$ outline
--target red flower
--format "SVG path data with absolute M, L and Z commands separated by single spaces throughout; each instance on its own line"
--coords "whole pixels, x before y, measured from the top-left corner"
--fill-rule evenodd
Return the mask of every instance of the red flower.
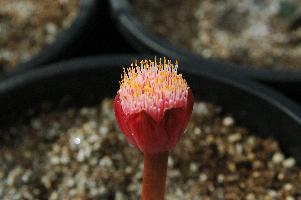
M 173 65 L 169 60 L 168 64 L 164 59 L 164 63 L 159 62 L 143 61 L 140 67 L 136 65 L 125 72 L 122 80 L 120 88 L 114 100 L 114 108 L 116 119 L 121 130 L 129 142 L 145 153 L 155 153 L 168 151 L 174 148 L 182 135 L 187 125 L 191 115 L 194 100 L 193 95 L 185 80 L 183 79 L 181 74 L 177 74 L 177 64 Z

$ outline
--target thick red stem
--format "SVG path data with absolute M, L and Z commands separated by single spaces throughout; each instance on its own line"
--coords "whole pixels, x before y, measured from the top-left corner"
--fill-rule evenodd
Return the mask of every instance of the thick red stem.
M 164 200 L 165 189 L 166 179 L 167 166 L 168 156 L 168 152 L 161 152 L 163 153 L 150 154 L 144 153 L 144 167 L 142 195 L 142 200 Z

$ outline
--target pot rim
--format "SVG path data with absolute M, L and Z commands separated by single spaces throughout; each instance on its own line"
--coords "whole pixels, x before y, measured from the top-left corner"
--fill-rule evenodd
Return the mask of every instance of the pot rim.
M 121 67 L 127 62 L 130 66 L 130 62 L 141 59 L 150 58 L 154 58 L 154 56 L 137 54 L 118 54 L 114 55 L 90 56 L 82 58 L 77 58 L 46 65 L 42 67 L 30 70 L 27 70 L 23 68 L 18 68 L 9 72 L 4 76 L 0 76 L 0 96 L 3 95 L 28 82 L 33 82 L 47 78 L 57 76 L 57 75 L 90 70 L 97 68 L 107 69 L 109 65 L 112 68 Z M 301 125 L 301 108 L 297 103 L 275 90 L 269 87 L 256 82 L 255 81 L 246 79 L 240 76 L 240 77 L 233 74 L 227 76 L 219 71 L 216 71 L 209 66 L 203 67 L 202 71 L 195 65 L 190 63 L 186 60 L 182 60 L 183 64 L 190 67 L 179 68 L 181 73 L 194 74 L 200 76 L 205 76 L 215 81 L 222 83 L 249 93 L 267 102 L 284 112 L 295 120 Z M 112 67 L 112 62 L 117 65 Z
M 158 53 L 176 58 L 183 59 L 189 58 L 202 63 L 205 65 L 209 65 L 218 70 L 230 73 L 234 73 L 241 74 L 248 77 L 264 82 L 279 82 L 277 83 L 286 82 L 301 82 L 301 69 L 282 70 L 272 69 L 263 69 L 259 68 L 242 66 L 235 64 L 219 61 L 212 59 L 207 59 L 200 56 L 184 50 L 180 50 L 175 47 L 169 42 L 161 37 L 157 36 L 149 31 L 147 31 L 143 25 L 136 17 L 132 15 L 130 6 L 127 0 L 109 0 L 111 11 L 111 15 L 115 20 L 120 31 L 123 35 L 133 43 L 135 43 L 139 48 L 143 48 L 147 47 L 149 51 Z

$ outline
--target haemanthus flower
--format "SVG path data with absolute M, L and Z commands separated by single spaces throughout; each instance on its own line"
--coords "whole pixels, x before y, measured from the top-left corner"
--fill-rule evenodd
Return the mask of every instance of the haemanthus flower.
M 174 64 L 169 60 L 160 61 L 159 62 L 146 60 L 141 61 L 140 64 L 134 63 L 129 69 L 125 70 L 121 78 L 120 87 L 114 100 L 114 108 L 117 121 L 121 130 L 129 142 L 145 153 L 149 154 L 169 151 L 174 148 L 184 131 L 190 118 L 193 106 L 193 95 L 187 83 L 180 73 L 178 75 L 178 63 Z

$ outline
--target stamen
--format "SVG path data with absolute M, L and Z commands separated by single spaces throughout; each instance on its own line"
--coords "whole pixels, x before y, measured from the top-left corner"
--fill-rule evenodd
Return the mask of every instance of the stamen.
M 162 63 L 161 57 L 157 63 L 156 57 L 154 62 L 149 60 L 143 60 L 139 62 L 132 63 L 130 68 L 124 69 L 122 79 L 120 82 L 120 87 L 119 92 L 122 108 L 125 114 L 131 114 L 134 112 L 146 111 L 154 117 L 162 116 L 167 109 L 184 106 L 186 105 L 187 97 L 189 88 L 186 81 L 183 78 L 181 74 L 178 74 L 178 61 L 176 64 L 172 64 L 171 60 L 167 60 L 164 58 Z

